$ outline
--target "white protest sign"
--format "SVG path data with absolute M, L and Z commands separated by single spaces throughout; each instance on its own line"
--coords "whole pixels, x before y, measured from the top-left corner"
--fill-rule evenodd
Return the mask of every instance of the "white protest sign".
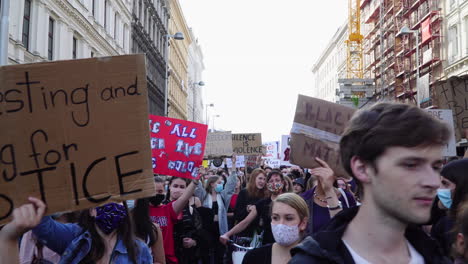
M 281 147 L 280 156 L 281 165 L 290 166 L 291 166 L 290 161 L 289 163 L 290 155 L 290 140 L 291 136 L 289 135 L 282 135 L 281 143 Z
M 269 159 L 273 158 L 274 159 L 278 159 L 278 154 L 279 142 L 277 141 L 273 141 L 271 142 L 266 142 L 262 145 L 264 145 L 266 149 L 266 154 L 262 157 L 265 159 Z
M 448 143 L 444 149 L 444 151 L 443 155 L 448 157 L 453 156 L 457 156 L 456 153 L 456 145 L 454 127 L 454 123 L 452 110 L 446 109 L 427 109 L 426 111 L 428 112 L 434 117 L 448 124 L 452 132 L 452 135 Z

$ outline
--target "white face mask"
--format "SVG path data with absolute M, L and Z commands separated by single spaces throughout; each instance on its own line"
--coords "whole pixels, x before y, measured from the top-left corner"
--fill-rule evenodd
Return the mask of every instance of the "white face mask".
M 276 242 L 277 243 L 282 246 L 286 247 L 291 245 L 296 242 L 300 239 L 299 229 L 298 226 L 291 226 L 280 224 L 271 224 L 272 232 Z

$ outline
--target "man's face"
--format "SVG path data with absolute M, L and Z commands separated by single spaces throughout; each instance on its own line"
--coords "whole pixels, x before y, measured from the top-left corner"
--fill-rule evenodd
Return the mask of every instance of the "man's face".
M 414 223 L 419 224 L 425 223 L 429 220 L 432 203 L 440 184 L 440 170 L 442 167 L 442 146 L 430 146 L 428 147 L 407 148 L 403 147 L 389 147 L 375 162 L 377 172 L 370 166 L 366 166 L 366 172 L 369 177 L 370 182 L 364 183 L 364 200 L 374 204 L 375 208 L 384 219 L 392 218 L 404 224 Z M 366 199 L 366 195 L 369 195 L 368 199 Z

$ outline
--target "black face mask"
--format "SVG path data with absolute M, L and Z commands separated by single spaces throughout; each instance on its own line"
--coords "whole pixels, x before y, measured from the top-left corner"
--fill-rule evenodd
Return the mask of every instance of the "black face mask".
M 160 205 L 165 198 L 165 195 L 163 194 L 156 194 L 156 195 L 150 198 L 149 199 L 150 203 L 154 206 L 156 206 Z

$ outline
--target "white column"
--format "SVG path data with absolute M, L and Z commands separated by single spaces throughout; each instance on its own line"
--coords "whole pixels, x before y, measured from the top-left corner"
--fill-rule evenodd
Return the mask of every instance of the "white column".
M 18 0 L 14 1 L 10 1 L 10 17 L 9 15 L 10 23 L 10 34 L 15 41 L 21 43 L 22 41 L 23 15 L 24 17 L 24 0 Z

